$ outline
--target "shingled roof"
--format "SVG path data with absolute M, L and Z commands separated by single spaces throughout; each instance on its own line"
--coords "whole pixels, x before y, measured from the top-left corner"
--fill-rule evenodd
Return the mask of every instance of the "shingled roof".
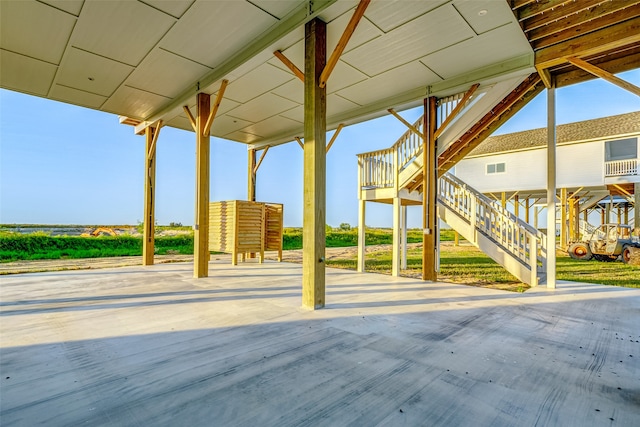
M 640 111 L 630 113 L 561 125 L 556 127 L 556 136 L 558 144 L 613 137 L 631 133 L 640 132 Z M 472 151 L 468 156 L 477 156 L 502 152 L 515 151 L 543 146 L 547 145 L 547 128 L 540 128 L 531 130 L 496 136 L 488 138 Z

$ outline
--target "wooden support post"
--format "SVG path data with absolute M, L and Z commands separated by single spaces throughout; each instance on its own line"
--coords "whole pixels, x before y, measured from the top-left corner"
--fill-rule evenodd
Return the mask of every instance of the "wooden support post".
M 613 205 L 613 196 L 610 196 L 609 198 L 609 202 L 606 206 L 606 214 L 605 212 L 606 219 L 606 223 L 610 223 L 611 221 L 611 213 Z
M 606 216 L 606 208 L 603 207 L 601 210 L 601 225 L 603 225 L 607 223 Z
M 619 204 L 618 205 L 616 208 L 616 210 L 617 224 L 620 225 L 621 223 L 621 208 Z
M 209 252 L 208 243 L 209 221 L 210 161 L 210 139 L 209 134 L 205 132 L 205 126 L 210 113 L 210 95 L 203 93 L 197 93 L 196 136 L 196 220 L 194 232 L 194 278 L 208 277 L 208 272 Z
M 365 215 L 366 217 L 366 201 L 362 199 L 359 199 L 358 229 L 358 242 L 357 265 L 357 272 L 365 272 L 365 258 L 366 236 Z
M 571 240 L 575 241 L 579 240 L 580 228 L 580 200 L 581 199 L 577 198 L 573 200 L 573 214 L 572 218 L 573 226 L 573 232 L 571 235 Z
M 624 219 L 623 223 L 628 225 L 629 223 L 629 204 L 627 201 L 624 206 Z
M 534 206 L 534 228 L 538 229 L 538 222 L 540 210 L 540 208 L 536 206 Z
M 507 208 L 507 201 L 506 194 L 507 193 L 503 192 L 501 194 L 501 206 L 503 210 L 506 210 Z
M 454 246 L 459 246 L 459 234 L 458 232 L 454 230 Z
M 401 261 L 400 257 L 401 249 L 400 237 L 401 233 L 401 205 L 399 197 L 393 197 L 393 219 L 392 242 L 392 269 L 391 273 L 393 277 L 398 277 L 400 272 L 400 267 Z
M 255 170 L 256 162 L 256 149 L 250 148 L 248 151 L 248 182 L 247 201 L 256 201 L 256 174 Z
M 555 81 L 551 80 L 551 87 L 547 88 L 547 241 L 546 284 L 547 288 L 556 289 L 556 238 L 555 234 L 556 228 L 556 142 Z
M 525 201 L 525 222 L 529 224 L 530 224 L 530 199 L 527 197 Z
M 634 183 L 634 226 L 636 233 L 640 232 L 640 183 Z
M 438 256 L 436 248 L 437 226 L 436 204 L 437 198 L 437 170 L 436 141 L 435 137 L 436 125 L 437 100 L 434 96 L 424 99 L 424 107 L 425 111 L 424 116 L 424 129 L 425 135 L 423 149 L 423 201 L 422 205 L 423 211 L 423 247 L 422 270 L 422 280 L 437 281 L 437 262 L 436 257 Z
M 519 197 L 520 196 L 516 195 L 514 197 L 514 214 L 518 219 L 519 217 L 519 210 L 520 206 Z
M 560 218 L 560 247 L 564 250 L 567 246 L 567 238 L 568 234 L 567 229 L 567 188 L 561 188 L 560 191 L 561 195 Z
M 401 211 L 402 211 L 401 216 L 401 227 L 402 231 L 401 240 L 401 269 L 406 270 L 407 268 L 407 206 L 402 206 Z
M 144 203 L 143 258 L 143 265 L 154 265 L 155 231 L 155 189 L 156 167 L 156 152 L 155 148 L 161 125 L 160 122 L 156 128 L 150 126 L 145 129 L 145 136 L 146 140 L 145 149 L 145 180 Z
M 303 207 L 303 260 L 302 283 L 302 306 L 312 309 L 325 307 L 325 219 L 326 197 L 326 89 L 319 86 L 321 72 L 325 69 L 326 55 L 326 23 L 317 17 L 305 24 L 304 137 L 304 184 Z

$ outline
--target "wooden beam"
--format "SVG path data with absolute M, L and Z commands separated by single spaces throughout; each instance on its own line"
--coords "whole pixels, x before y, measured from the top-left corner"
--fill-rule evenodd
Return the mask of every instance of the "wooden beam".
M 155 156 L 156 148 L 156 144 L 160 131 L 160 130 L 163 125 L 163 121 L 159 120 L 157 124 L 153 133 L 153 137 L 150 148 L 149 146 L 148 148 L 147 155 L 147 159 L 156 157 Z
M 266 146 L 263 151 L 257 163 L 254 168 L 254 174 L 257 173 L 258 170 L 260 166 L 270 147 L 271 146 Z
M 326 54 L 326 23 L 316 17 L 305 25 L 305 70 L 304 93 L 304 163 L 303 208 L 303 255 L 302 278 L 302 305 L 310 309 L 318 309 L 325 306 L 325 282 L 326 172 L 326 88 L 319 86 L 321 74 L 325 68 Z
M 473 85 L 467 90 L 462 99 L 458 102 L 456 106 L 444 120 L 436 131 L 434 137 L 437 139 L 442 133 L 446 128 L 455 118 L 465 106 L 480 85 L 481 84 L 477 83 Z
M 146 142 L 145 153 L 145 175 L 144 198 L 143 244 L 142 265 L 154 265 L 155 233 L 155 192 L 156 170 L 155 159 L 156 159 L 154 146 L 158 136 L 160 125 L 155 128 L 148 126 L 145 130 L 145 138 Z
M 423 148 L 423 199 L 422 203 L 423 213 L 423 240 L 422 263 L 422 280 L 437 281 L 436 237 L 437 235 L 437 218 L 436 210 L 437 196 L 436 191 L 437 185 L 437 161 L 435 133 L 436 129 L 437 100 L 434 96 L 424 99 L 424 128 L 425 134 Z
M 303 83 L 304 81 L 304 73 L 291 61 L 279 50 L 277 50 L 272 53 L 284 64 L 284 65 L 292 71 L 295 76 L 299 78 Z
M 407 121 L 401 116 L 393 109 L 386 110 L 401 122 L 410 130 L 419 136 L 423 139 L 424 139 L 424 134 L 418 129 L 410 123 Z
M 568 58 L 568 62 L 586 71 L 611 83 L 631 92 L 632 93 L 640 97 L 640 87 L 634 85 L 606 71 L 576 57 L 571 57 L 573 58 Z
M 209 248 L 208 248 L 209 217 L 210 145 L 210 139 L 209 134 L 204 131 L 206 122 L 210 112 L 210 96 L 205 93 L 197 93 L 196 143 L 196 217 L 194 229 L 194 278 L 208 277 Z
M 183 105 L 183 110 L 184 110 L 194 131 L 196 131 L 197 130 L 196 121 L 189 108 L 186 104 L 184 107 Z
M 636 69 L 640 63 L 640 45 L 636 45 L 636 47 L 619 51 L 614 54 L 609 54 L 605 56 L 590 57 L 589 62 L 614 74 Z M 558 70 L 554 70 L 555 83 L 557 88 L 598 78 L 592 74 L 568 64 L 565 69 Z
M 361 0 L 356 8 L 356 9 L 335 48 L 327 62 L 319 78 L 319 88 L 325 88 L 328 79 L 330 75 L 347 45 L 366 9 L 370 2 L 370 0 Z
M 337 138 L 337 137 L 344 126 L 345 125 L 341 123 L 337 128 L 326 147 L 326 153 L 328 153 L 331 147 Z
M 299 145 L 301 149 L 304 149 L 304 145 L 301 139 L 301 138 L 296 136 L 295 138 L 294 136 L 295 139 Z
M 248 175 L 248 182 L 247 201 L 256 201 L 256 174 L 255 170 L 256 160 L 256 149 L 248 149 L 248 169 L 247 167 Z
M 573 57 L 585 57 L 598 54 L 612 50 L 619 49 L 640 42 L 640 16 L 639 16 L 620 23 L 594 31 L 572 39 L 561 42 L 535 52 L 535 62 L 536 68 L 546 69 L 566 62 L 566 58 Z
M 638 13 L 634 10 L 640 6 L 640 0 L 616 0 L 603 3 L 582 12 L 570 15 L 556 21 L 548 23 L 544 26 L 526 33 L 527 38 L 531 43 L 536 42 L 533 48 L 540 48 L 545 47 L 575 36 L 581 34 L 626 20 L 629 17 L 623 13 L 614 13 L 623 9 L 628 8 L 627 12 L 632 11 L 631 15 Z
M 541 27 L 559 20 L 563 20 L 565 17 L 585 11 L 601 3 L 604 0 L 581 0 L 577 1 L 571 0 L 545 0 L 539 3 L 544 7 L 544 3 L 551 4 L 553 7 L 541 13 L 525 16 L 524 20 L 521 14 L 519 17 L 525 32 Z
M 210 112 L 206 122 L 204 126 L 203 131 L 208 135 L 210 134 L 210 130 L 218 110 L 220 105 L 226 88 L 228 84 L 228 80 L 224 79 L 221 83 L 214 105 Z
M 552 87 L 552 81 L 553 79 L 549 70 L 545 69 L 540 66 L 536 66 L 537 71 L 545 87 L 548 89 Z

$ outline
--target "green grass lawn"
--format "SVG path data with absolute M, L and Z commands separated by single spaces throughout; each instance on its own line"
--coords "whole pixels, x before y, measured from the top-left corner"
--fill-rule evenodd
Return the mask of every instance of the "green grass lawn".
M 457 247 L 445 244 L 441 246 L 439 279 L 443 281 L 522 292 L 530 287 L 520 282 L 498 264 L 475 247 L 464 245 Z M 620 262 L 577 261 L 560 254 L 557 258 L 557 279 L 563 280 L 594 283 L 635 288 L 640 288 L 640 267 L 627 265 Z M 367 255 L 366 262 L 366 271 L 391 274 L 391 251 L 380 251 Z M 402 271 L 402 275 L 412 277 L 420 277 L 421 273 L 422 253 L 420 248 L 408 250 L 407 259 L 407 270 Z M 356 257 L 345 259 L 332 259 L 326 261 L 329 267 L 356 269 Z

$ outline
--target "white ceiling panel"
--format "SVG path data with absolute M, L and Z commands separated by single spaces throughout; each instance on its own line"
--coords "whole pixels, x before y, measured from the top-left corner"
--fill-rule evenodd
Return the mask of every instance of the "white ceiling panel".
M 364 17 L 359 23 L 351 37 L 344 51 L 345 53 L 369 41 L 382 35 L 384 33 Z M 328 57 L 335 48 L 349 22 L 353 15 L 353 11 L 349 11 L 327 24 L 327 38 L 326 43 Z
M 368 77 L 365 74 L 347 64 L 342 61 L 339 61 L 333 71 L 327 83 L 327 93 L 330 94 L 364 80 Z
M 183 86 L 185 81 L 196 81 L 212 69 L 159 48 L 156 48 L 149 54 L 129 77 L 126 82 L 127 85 L 158 94 L 169 97 L 174 97 L 188 88 Z
M 419 87 L 424 87 L 426 92 L 426 86 L 441 80 L 441 79 L 422 64 L 417 62 L 413 62 L 400 67 L 337 92 L 340 96 L 358 104 L 363 105 L 375 102 L 376 100 L 388 98 Z
M 144 2 L 151 6 L 164 12 L 176 18 L 180 18 L 188 9 L 193 4 L 195 0 L 144 0 Z
M 304 82 L 296 78 L 290 81 L 283 85 L 273 90 L 272 93 L 298 103 L 303 104 L 304 100 Z
M 359 0 L 337 0 L 331 7 L 321 12 L 318 17 L 325 22 L 329 23 L 341 16 L 346 12 L 355 10 L 355 9 L 359 2 Z
M 228 134 L 223 137 L 234 141 L 241 142 L 248 144 L 254 143 L 260 141 L 263 137 L 242 131 L 237 131 Z
M 215 135 L 226 135 L 247 127 L 253 123 L 249 121 L 236 118 L 225 115 L 215 118 L 211 129 L 211 133 Z
M 295 0 L 250 0 L 250 3 L 252 3 L 256 6 L 272 15 L 278 19 L 282 19 L 299 5 L 299 1 Z
M 335 94 L 332 94 L 327 96 L 327 116 L 329 117 L 349 111 L 357 108 L 359 105 L 351 101 L 341 97 Z
M 283 112 L 280 115 L 289 119 L 299 122 L 301 124 L 305 123 L 304 122 L 304 107 L 303 105 L 299 105 L 299 106 Z
M 248 101 L 276 88 L 289 81 L 297 78 L 289 71 L 285 71 L 268 63 L 264 63 L 247 74 L 231 82 L 225 92 L 225 96 L 235 101 L 243 103 Z
M 50 97 L 57 100 L 94 109 L 99 109 L 106 100 L 107 97 L 60 85 L 56 84 L 51 90 Z
M 383 1 L 372 1 L 366 11 L 366 17 L 370 20 L 379 28 L 386 33 L 436 8 L 450 0 L 385 0 Z
M 81 10 L 85 0 L 37 0 L 47 4 L 76 16 L 79 16 Z
M 301 40 L 281 52 L 297 67 L 297 68 L 304 72 L 304 40 Z M 292 73 L 284 63 L 274 56 L 273 58 L 268 61 L 268 62 L 277 67 L 287 71 L 292 74 Z M 330 53 L 326 54 L 330 56 Z
M 515 18 L 512 12 L 497 1 L 493 0 L 455 0 L 453 5 L 463 17 L 471 26 L 477 34 L 481 34 L 511 22 L 515 22 Z
M 104 104 L 102 110 L 119 114 L 120 111 L 131 111 L 128 117 L 139 119 L 143 119 L 153 112 L 157 110 L 171 99 L 155 94 L 126 86 L 121 86 Z
M 251 103 L 243 104 L 229 112 L 228 115 L 238 118 L 253 122 L 258 122 L 292 108 L 299 104 L 271 93 L 266 93 L 257 98 L 253 99 Z
M 247 45 L 278 20 L 274 17 L 245 1 L 199 1 L 194 4 L 184 15 L 161 42 L 160 46 L 170 51 L 210 67 L 216 67 L 229 57 L 240 47 Z
M 275 132 L 279 134 L 299 128 L 300 124 L 299 122 L 282 116 L 274 116 L 262 121 L 251 125 L 241 130 L 249 133 L 262 136 L 271 134 Z
M 99 95 L 105 96 L 109 96 L 114 92 L 133 70 L 133 67 L 87 52 L 78 49 L 72 48 L 67 51 L 61 64 L 60 69 L 56 78 L 56 83 Z
M 53 80 L 56 72 L 57 66 L 41 61 L 4 50 L 0 50 L 0 84 L 4 88 L 46 97 Z
M 33 1 L 0 1 L 0 48 L 55 64 L 59 64 L 72 31 L 76 22 L 76 18 L 69 14 L 44 4 Z
M 131 65 L 136 66 L 158 42 L 176 20 L 172 17 L 158 10 L 137 1 L 88 1 L 84 6 L 77 26 L 73 33 L 72 46 Z
M 461 41 L 475 36 L 474 32 L 455 9 L 450 5 L 445 5 L 414 20 L 381 37 L 375 39 L 343 55 L 342 59 L 349 64 L 370 76 L 374 76 L 390 69 L 422 57 L 426 53 L 431 53 L 455 44 Z M 371 52 L 379 52 L 379 55 L 372 55 Z
M 463 42 L 443 51 L 436 52 L 421 59 L 422 62 L 443 78 L 451 78 L 461 74 L 461 70 L 476 69 L 503 61 L 522 55 L 526 55 L 531 49 L 526 39 L 512 36 L 514 24 L 508 24 Z M 494 49 L 497 43 L 504 45 L 503 49 Z
M 185 115 L 178 115 L 165 123 L 165 126 L 167 126 L 185 130 L 190 131 L 194 130 L 193 129 L 189 121 Z

